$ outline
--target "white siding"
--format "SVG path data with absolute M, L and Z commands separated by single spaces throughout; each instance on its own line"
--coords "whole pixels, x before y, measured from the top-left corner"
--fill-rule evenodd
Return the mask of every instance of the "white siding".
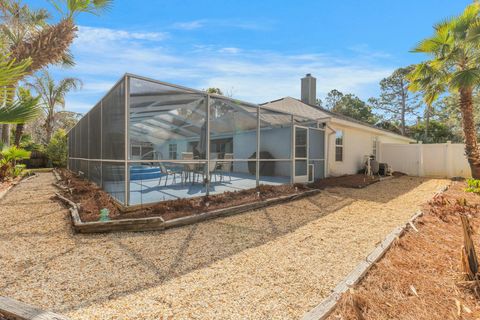
M 330 127 L 335 130 L 343 130 L 344 134 L 344 148 L 343 161 L 339 162 L 335 161 L 335 134 L 328 134 L 332 131 L 327 131 L 328 137 L 328 175 L 333 176 L 338 176 L 348 174 L 355 174 L 363 167 L 365 156 L 373 154 L 373 143 L 374 137 L 378 137 L 378 143 L 409 143 L 401 137 L 396 138 L 385 133 L 368 131 L 363 129 L 344 126 L 336 124 L 331 124 Z

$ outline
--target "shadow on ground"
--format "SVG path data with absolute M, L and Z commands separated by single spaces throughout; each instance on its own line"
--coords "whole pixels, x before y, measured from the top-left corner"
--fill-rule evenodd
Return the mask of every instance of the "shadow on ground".
M 0 249 L 5 267 L 0 273 L 0 295 L 8 296 L 63 313 L 160 285 L 169 280 L 236 254 L 244 250 L 265 244 L 302 226 L 359 200 L 386 203 L 420 186 L 424 180 L 406 177 L 381 182 L 360 190 L 333 188 L 311 197 L 255 211 L 161 232 L 104 234 L 98 235 L 78 235 L 72 233 L 67 210 L 41 192 L 37 197 L 33 192 L 25 199 L 21 192 L 51 184 L 53 180 L 51 174 L 42 174 L 27 184 L 21 185 L 0 203 Z M 23 201 L 36 204 L 36 208 L 22 205 Z M 54 188 L 44 188 L 47 194 L 53 194 Z M 52 214 L 52 208 L 60 208 Z

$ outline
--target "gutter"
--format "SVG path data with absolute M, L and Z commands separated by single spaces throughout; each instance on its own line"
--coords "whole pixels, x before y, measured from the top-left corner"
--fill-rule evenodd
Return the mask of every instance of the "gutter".
M 392 137 L 394 138 L 403 140 L 407 142 L 414 143 L 416 142 L 416 140 L 391 132 L 377 128 L 372 127 L 365 125 L 359 124 L 349 121 L 336 118 L 332 118 L 331 122 L 336 123 L 343 126 L 361 129 L 368 131 L 377 133 Z
M 325 178 L 329 176 L 329 147 L 330 137 L 335 134 L 336 134 L 336 130 L 332 128 L 329 124 L 332 120 L 331 116 L 326 118 L 323 118 L 317 119 L 317 123 L 323 123 L 331 132 L 327 134 L 327 131 L 325 130 L 324 152 L 324 176 Z

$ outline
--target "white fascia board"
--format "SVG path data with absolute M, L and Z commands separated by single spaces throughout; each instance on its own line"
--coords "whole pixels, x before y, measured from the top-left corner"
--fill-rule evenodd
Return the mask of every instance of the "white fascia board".
M 392 132 L 390 132 L 383 130 L 374 128 L 366 125 L 362 125 L 357 123 L 341 119 L 335 118 L 331 118 L 331 123 L 334 124 L 342 125 L 343 126 L 355 128 L 375 133 L 382 135 L 384 135 L 398 139 L 403 140 L 406 142 L 411 142 L 415 143 L 417 141 L 416 140 L 396 134 Z

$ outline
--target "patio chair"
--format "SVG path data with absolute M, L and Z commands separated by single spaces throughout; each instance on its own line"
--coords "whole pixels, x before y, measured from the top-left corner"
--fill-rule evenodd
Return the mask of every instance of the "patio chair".
M 215 178 L 215 181 L 217 181 L 216 171 L 218 162 L 216 161 L 212 161 L 212 159 L 209 163 L 208 169 L 209 171 L 210 181 L 212 181 L 212 174 Z
M 160 174 L 159 181 L 158 185 L 160 185 L 162 181 L 162 177 L 165 177 L 165 181 L 164 186 L 167 186 L 167 184 L 169 176 L 173 176 L 173 179 L 172 184 L 176 183 L 176 177 L 178 173 L 178 172 L 167 169 L 165 165 L 163 163 L 159 163 L 160 170 Z
M 193 162 L 191 163 L 185 163 L 183 166 L 183 172 L 182 185 L 184 180 L 185 181 L 190 180 L 190 176 L 192 175 L 192 185 L 195 181 L 195 177 L 197 173 L 198 175 L 198 164 L 194 163 L 193 164 L 194 157 L 193 152 L 182 152 L 182 160 L 190 160 Z
M 224 155 L 224 159 L 221 161 L 219 161 L 219 167 L 217 171 L 221 173 L 220 177 L 220 181 L 223 181 L 225 172 L 226 173 L 228 173 L 229 179 L 230 182 L 231 180 L 232 163 L 233 157 L 233 153 L 225 153 Z

